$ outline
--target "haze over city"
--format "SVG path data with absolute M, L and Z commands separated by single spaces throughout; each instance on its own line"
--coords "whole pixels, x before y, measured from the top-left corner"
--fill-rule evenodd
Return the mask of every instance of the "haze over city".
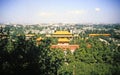
M 120 0 L 0 0 L 0 75 L 120 75 L 120 5 Z
M 120 14 L 119 16 L 120 10 L 119 8 L 120 0 L 0 0 L 0 23 L 12 23 L 29 24 L 46 23 L 120 23 Z

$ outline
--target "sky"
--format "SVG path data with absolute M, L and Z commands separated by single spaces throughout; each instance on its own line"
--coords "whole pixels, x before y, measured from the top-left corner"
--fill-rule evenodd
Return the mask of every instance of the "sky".
M 26 24 L 30 24 L 47 23 L 120 23 L 120 7 L 119 9 L 120 4 L 120 0 L 0 0 L 0 23 L 13 23 Z

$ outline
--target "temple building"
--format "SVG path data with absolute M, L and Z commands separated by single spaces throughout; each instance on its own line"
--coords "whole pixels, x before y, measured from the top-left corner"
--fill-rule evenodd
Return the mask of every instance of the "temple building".
M 59 38 L 58 41 L 58 45 L 62 45 L 60 44 L 64 45 L 62 44 L 67 45 L 68 45 L 70 40 L 69 40 L 66 38 Z
M 40 45 L 42 39 L 43 41 L 43 38 L 41 37 L 40 37 L 36 39 L 36 44 L 37 46 Z
M 52 37 L 57 38 L 58 38 L 58 44 L 56 45 L 52 45 L 51 48 L 59 48 L 63 50 L 71 50 L 69 51 L 74 52 L 78 47 L 79 49 L 79 45 L 74 45 L 76 44 L 73 45 L 69 44 L 70 40 L 73 36 L 74 35 L 67 31 L 57 31 L 51 35 Z
M 90 34 L 88 35 L 93 37 L 94 36 L 111 36 L 111 34 Z
M 52 34 L 52 37 L 62 38 L 66 37 L 67 38 L 72 38 L 73 36 L 70 32 L 66 31 L 56 31 L 56 32 Z

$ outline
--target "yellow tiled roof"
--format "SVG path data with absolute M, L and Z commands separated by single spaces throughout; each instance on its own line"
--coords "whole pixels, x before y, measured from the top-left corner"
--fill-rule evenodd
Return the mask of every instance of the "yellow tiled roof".
M 40 37 L 35 40 L 38 41 L 39 41 L 43 39 L 43 38 Z
M 70 32 L 66 31 L 57 31 L 53 34 L 61 34 L 59 35 L 64 34 L 72 34 Z
M 112 34 L 89 34 L 89 36 L 110 36 Z
M 59 37 L 58 42 L 69 42 L 70 40 L 66 38 L 60 38 Z

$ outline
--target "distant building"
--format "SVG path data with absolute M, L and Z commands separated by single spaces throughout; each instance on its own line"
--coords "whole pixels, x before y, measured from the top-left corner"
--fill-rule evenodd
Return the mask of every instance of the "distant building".
M 89 36 L 111 36 L 111 34 L 89 34 Z
M 61 37 L 62 38 L 66 37 L 67 38 L 72 38 L 73 36 L 70 32 L 66 31 L 57 31 L 51 35 L 53 36 L 51 37 L 55 37 L 60 38 Z
M 36 44 L 37 46 L 40 45 L 41 41 L 43 38 L 40 37 L 36 39 Z
M 62 45 L 60 44 L 64 45 L 62 44 L 67 45 L 68 45 L 70 40 L 69 40 L 66 38 L 59 38 L 58 41 L 58 45 Z
M 71 32 L 65 31 L 57 31 L 50 36 L 57 38 L 58 38 L 58 44 L 56 45 L 52 45 L 51 48 L 59 48 L 63 50 L 71 50 L 69 51 L 74 52 L 78 47 L 79 49 L 79 45 L 70 45 L 69 42 L 71 41 L 68 39 L 73 37 L 73 34 L 69 33 Z

